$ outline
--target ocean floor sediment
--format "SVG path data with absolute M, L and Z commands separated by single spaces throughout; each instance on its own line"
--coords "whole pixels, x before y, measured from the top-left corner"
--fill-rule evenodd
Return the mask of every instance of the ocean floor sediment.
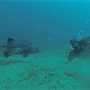
M 8 58 L 2 57 L 0 57 L 0 89 L 34 89 L 51 89 L 55 90 L 60 89 L 71 89 L 75 90 L 80 89 L 89 89 L 90 87 L 89 82 L 90 84 L 90 67 L 89 63 L 83 61 L 76 58 L 75 60 L 71 62 L 67 60 L 67 57 L 65 53 L 63 52 L 55 53 L 48 52 L 44 53 L 38 53 L 29 55 L 27 58 L 23 58 L 23 57 L 19 55 L 15 55 Z

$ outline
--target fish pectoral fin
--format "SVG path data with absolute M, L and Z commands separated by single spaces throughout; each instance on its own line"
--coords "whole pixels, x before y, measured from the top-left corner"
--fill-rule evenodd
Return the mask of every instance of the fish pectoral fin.
M 22 57 L 26 58 L 28 55 L 28 53 L 26 53 L 22 55 L 24 56 Z
M 10 56 L 11 56 L 10 52 L 6 51 L 4 51 L 4 55 L 6 58 Z

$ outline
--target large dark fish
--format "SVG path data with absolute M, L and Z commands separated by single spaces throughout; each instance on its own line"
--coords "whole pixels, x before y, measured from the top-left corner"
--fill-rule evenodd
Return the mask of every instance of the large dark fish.
M 24 59 L 25 58 L 30 54 L 35 53 L 39 51 L 38 47 L 32 45 L 29 41 L 25 40 L 24 40 L 17 42 L 15 42 L 17 41 L 11 38 L 8 38 L 6 45 L 2 45 L 0 48 L 2 49 L 3 47 L 4 51 L 4 55 L 6 58 L 14 54 L 19 54 L 23 55 Z
M 90 53 L 90 37 L 86 37 L 84 38 L 79 41 L 78 41 L 74 38 L 70 40 L 70 43 L 74 49 L 75 50 L 71 50 L 68 57 L 68 60 L 71 61 L 76 57 L 82 57 L 87 56 L 88 53 Z

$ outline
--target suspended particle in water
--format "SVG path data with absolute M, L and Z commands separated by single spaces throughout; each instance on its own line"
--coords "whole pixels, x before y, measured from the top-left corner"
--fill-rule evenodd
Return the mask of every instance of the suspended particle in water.
M 88 21 L 87 24 L 89 23 Z
M 47 39 L 52 40 L 52 38 L 50 37 Z
M 85 31 L 81 30 L 79 31 L 83 33 Z
M 79 36 L 80 39 L 82 36 Z
M 89 24 L 90 20 L 85 23 L 88 24 Z
M 78 34 L 79 35 L 80 35 L 79 31 Z

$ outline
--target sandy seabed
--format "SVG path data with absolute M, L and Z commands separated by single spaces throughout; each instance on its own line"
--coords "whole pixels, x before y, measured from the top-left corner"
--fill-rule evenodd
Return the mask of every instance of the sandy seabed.
M 14 55 L 7 58 L 3 57 L 0 57 L 0 90 L 4 90 L 2 89 L 8 90 L 12 89 L 12 90 L 16 89 L 18 90 L 23 89 L 36 90 L 34 89 L 43 90 L 61 90 L 70 89 L 74 90 L 87 89 L 89 90 L 90 88 L 90 63 L 89 61 L 81 60 L 77 58 L 70 62 L 69 60 L 68 62 L 67 55 L 66 56 L 65 52 L 46 52 L 40 53 L 40 52 L 38 53 L 29 55 L 27 58 L 23 58 L 21 55 Z

